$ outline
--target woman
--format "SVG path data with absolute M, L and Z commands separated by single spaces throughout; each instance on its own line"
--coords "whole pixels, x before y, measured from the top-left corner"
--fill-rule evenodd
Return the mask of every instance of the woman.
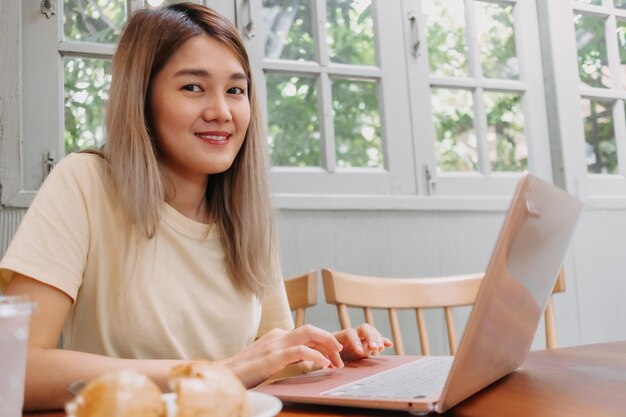
M 258 109 L 248 58 L 238 33 L 228 21 L 211 10 L 195 4 L 180 4 L 157 9 L 140 10 L 128 20 L 113 60 L 111 89 L 107 117 L 107 142 L 102 151 L 69 155 L 52 171 L 35 198 L 0 265 L 0 289 L 8 295 L 26 294 L 40 306 L 31 323 L 27 369 L 25 404 L 27 408 L 58 408 L 68 399 L 67 386 L 78 380 L 86 381 L 113 369 L 133 368 L 151 377 L 165 390 L 168 369 L 186 359 L 207 358 L 224 363 L 250 388 L 292 363 L 311 361 L 318 366 L 343 366 L 343 361 L 361 358 L 392 344 L 368 325 L 334 334 L 309 326 L 291 330 L 293 326 L 278 265 Z M 62 330 L 64 350 L 56 348 Z

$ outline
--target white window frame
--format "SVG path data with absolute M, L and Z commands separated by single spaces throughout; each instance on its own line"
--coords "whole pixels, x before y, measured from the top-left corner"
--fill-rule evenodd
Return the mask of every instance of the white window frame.
M 262 1 L 252 2 L 238 0 L 238 23 L 242 32 L 246 35 L 246 27 L 256 27 L 255 37 L 246 37 L 246 46 L 250 55 L 260 101 L 264 112 L 267 94 L 264 74 L 287 74 L 312 76 L 318 80 L 318 108 L 320 119 L 322 167 L 271 167 L 272 183 L 277 199 L 284 204 L 289 204 L 288 200 L 298 199 L 307 205 L 312 202 L 302 194 L 326 199 L 344 195 L 416 195 L 416 186 L 413 161 L 407 156 L 413 153 L 410 124 L 408 96 L 404 97 L 406 74 L 404 67 L 402 16 L 400 7 L 389 7 L 389 1 L 399 4 L 398 0 L 373 0 L 373 17 L 375 26 L 377 66 L 362 66 L 334 64 L 330 60 L 325 42 L 316 42 L 318 62 L 291 61 L 264 58 L 264 48 L 265 35 L 261 23 Z M 338 168 L 335 164 L 335 151 L 332 127 L 333 121 L 331 95 L 331 76 L 343 76 L 378 81 L 379 105 L 385 169 L 351 168 Z M 314 38 L 326 40 L 326 1 L 310 1 L 313 25 L 317 29 Z
M 493 3 L 513 5 L 516 51 L 519 64 L 519 80 L 488 79 L 482 76 L 473 11 L 475 0 L 465 0 L 466 36 L 471 74 L 466 78 L 446 77 L 430 75 L 428 57 L 427 21 L 421 6 L 421 1 L 406 0 L 407 16 L 417 16 L 419 36 L 419 48 L 416 55 L 409 55 L 409 65 L 413 114 L 414 135 L 416 142 L 416 159 L 423 175 L 427 168 L 430 175 L 428 187 L 430 193 L 443 196 L 509 196 L 521 173 L 491 173 L 485 142 L 478 148 L 482 156 L 478 172 L 437 172 L 434 147 L 436 139 L 432 119 L 432 110 L 430 102 L 431 88 L 464 88 L 473 92 L 474 126 L 480 144 L 487 129 L 486 115 L 482 103 L 482 95 L 485 90 L 521 93 L 525 134 L 528 150 L 528 170 L 545 179 L 552 181 L 552 168 L 545 102 L 545 95 L 535 2 L 531 0 L 494 0 Z M 410 39 L 412 29 L 408 27 L 406 37 Z M 427 140 L 419 140 L 425 136 Z
M 588 173 L 588 192 L 591 197 L 597 199 L 625 199 L 620 204 L 626 206 L 626 156 L 626 117 L 625 112 L 626 90 L 622 85 L 623 81 L 621 77 L 616 30 L 616 21 L 618 17 L 626 23 L 626 10 L 613 8 L 613 0 L 604 0 L 604 4 L 601 6 L 578 3 L 573 3 L 572 11 L 572 17 L 576 14 L 589 15 L 606 19 L 605 24 L 605 34 L 607 45 L 608 61 L 612 84 L 611 88 L 586 88 L 579 85 L 580 97 L 578 101 L 580 115 L 580 102 L 585 99 L 614 101 L 613 112 L 613 118 L 616 140 L 618 164 L 618 174 L 602 174 Z M 583 145 L 585 140 L 583 133 Z
M 419 54 L 427 52 L 425 27 L 418 0 L 377 0 L 376 13 L 389 21 L 399 22 L 379 40 L 379 48 L 386 61 L 396 64 L 377 67 L 383 80 L 381 116 L 398 115 L 399 123 L 383 125 L 383 135 L 393 134 L 401 139 L 400 144 L 392 143 L 388 163 L 391 169 L 384 173 L 338 172 L 332 176 L 322 170 L 292 172 L 279 169 L 272 170 L 277 208 L 296 209 L 464 210 L 502 210 L 507 206 L 516 174 L 487 178 L 437 174 L 435 189 L 429 189 L 423 167 L 435 175 L 434 140 L 430 103 L 430 85 L 454 85 L 454 81 L 429 77 L 427 60 L 415 60 L 411 54 L 411 16 L 417 13 L 421 43 Z M 59 159 L 63 154 L 63 54 L 91 57 L 110 57 L 114 51 L 111 46 L 75 45 L 58 41 L 60 37 L 59 11 L 48 20 L 40 14 L 38 2 L 18 2 L 11 0 L 0 0 L 3 4 L 1 35 L 15 42 L 0 42 L 0 67 L 3 75 L 0 81 L 0 123 L 3 135 L 0 144 L 1 206 L 28 207 L 45 175 L 45 157 L 50 151 Z M 520 38 L 520 19 L 524 22 L 524 36 L 516 42 L 522 80 L 512 82 L 527 93 L 523 106 L 529 153 L 529 169 L 580 196 L 591 194 L 610 206 L 626 207 L 626 199 L 621 179 L 591 178 L 586 174 L 582 120 L 580 116 L 580 91 L 576 88 L 578 80 L 571 0 L 508 0 L 516 5 L 516 37 Z M 204 0 L 211 6 L 236 19 L 242 32 L 249 21 L 260 22 L 261 0 Z M 256 78 L 263 76 L 261 36 L 256 36 L 248 44 Z M 621 183 L 605 192 L 596 186 L 596 182 Z M 290 62 L 279 68 L 268 62 L 268 69 L 292 71 Z M 471 87 L 498 88 L 486 80 Z M 265 98 L 264 83 L 258 82 L 261 87 L 261 104 Z M 401 2 L 402 8 L 390 7 L 390 1 Z M 394 169 L 394 154 L 402 156 Z M 411 78 L 399 70 L 409 67 Z M 541 49 L 544 55 L 543 63 L 536 53 Z M 538 16 L 541 24 L 537 28 L 533 16 Z M 544 96 L 547 101 L 549 124 L 546 115 Z M 132 6 L 142 0 L 127 0 Z M 405 96 L 397 93 L 403 90 L 410 91 Z M 548 80 L 544 93 L 543 76 Z M 511 84 L 501 86 L 507 90 Z M 377 175 L 381 178 L 370 182 Z

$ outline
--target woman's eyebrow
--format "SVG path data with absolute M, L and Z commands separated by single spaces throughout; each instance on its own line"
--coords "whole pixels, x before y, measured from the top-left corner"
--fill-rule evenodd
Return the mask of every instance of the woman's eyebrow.
M 208 71 L 204 69 L 198 68 L 183 68 L 174 74 L 175 77 L 182 76 L 194 76 L 202 78 L 211 78 L 212 74 Z M 229 78 L 232 80 L 244 80 L 248 81 L 248 77 L 242 72 L 234 72 Z

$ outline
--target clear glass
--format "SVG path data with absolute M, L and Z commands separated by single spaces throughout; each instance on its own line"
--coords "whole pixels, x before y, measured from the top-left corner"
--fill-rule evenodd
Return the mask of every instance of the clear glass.
M 319 167 L 321 163 L 320 144 L 320 125 L 318 113 L 318 99 L 316 78 L 302 77 L 269 73 L 266 77 L 267 90 L 268 134 L 269 152 L 273 166 L 295 167 L 314 166 Z
M 8 297 L 0 295 L 0 406 L 0 416 L 7 417 L 21 417 L 24 398 L 24 394 L 28 330 L 30 317 L 36 306 L 25 297 Z
M 605 30 L 605 18 L 586 15 L 575 15 L 574 19 L 577 45 L 579 74 L 582 86 L 587 87 L 610 88 L 611 82 L 610 71 L 608 65 L 608 60 Z
M 480 1 L 475 1 L 475 10 L 477 31 L 483 76 L 488 78 L 509 79 L 519 79 L 519 65 L 516 51 L 514 18 L 513 11 L 515 6 L 508 4 L 489 3 Z
M 614 0 L 614 6 L 617 8 L 622 9 L 626 9 L 626 0 Z
M 64 40 L 69 41 L 80 41 L 102 43 L 116 43 L 118 39 L 127 16 L 126 5 L 126 0 L 64 0 L 63 28 Z
M 373 81 L 362 81 L 342 79 L 333 79 L 332 86 L 337 167 L 359 167 L 382 168 L 384 163 L 383 158 L 380 115 L 378 105 L 378 84 Z
M 327 15 L 326 26 L 328 35 L 327 40 L 331 61 L 338 63 L 358 65 L 376 65 L 376 55 L 374 37 L 374 23 L 372 13 L 372 0 L 354 0 L 350 1 L 340 0 L 327 0 Z
M 465 77 L 469 76 L 468 67 L 468 50 L 465 31 L 466 25 L 465 21 L 463 0 L 424 0 L 424 12 L 426 16 L 427 28 L 428 50 L 430 73 L 439 76 Z
M 477 139 L 474 128 L 473 100 L 471 90 L 434 88 L 431 91 L 431 102 L 433 113 L 433 120 L 436 136 L 435 150 L 438 170 L 446 172 L 469 172 L 478 170 L 478 160 Z
M 620 63 L 620 68 L 621 80 L 622 88 L 626 90 L 626 21 L 622 20 L 617 20 L 617 31 L 618 44 Z
M 587 4 L 598 5 L 602 5 L 602 1 L 604 0 L 572 0 L 576 3 Z
M 105 111 L 111 79 L 110 70 L 110 61 L 106 60 L 77 58 L 64 58 L 64 141 L 66 154 L 84 149 L 101 147 L 104 143 L 105 137 Z
M 265 56 L 269 58 L 291 60 L 298 60 L 315 61 L 315 43 L 310 2 L 306 0 L 295 0 L 291 1 L 277 0 L 263 0 L 262 18 L 265 36 Z
M 487 120 L 487 129 L 486 136 L 489 159 L 492 171 L 497 172 L 519 172 L 527 169 L 528 157 L 528 151 L 524 128 L 524 119 L 521 104 L 521 97 L 518 93 L 487 92 L 483 95 Z
M 618 174 L 617 147 L 613 116 L 613 111 L 614 101 L 604 100 L 598 100 L 582 99 L 582 115 L 584 123 L 584 129 L 586 145 L 586 151 L 587 169 L 589 173 L 602 174 Z

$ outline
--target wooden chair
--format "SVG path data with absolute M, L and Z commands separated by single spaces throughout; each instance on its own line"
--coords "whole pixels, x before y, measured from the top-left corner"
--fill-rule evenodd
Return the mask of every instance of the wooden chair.
M 286 278 L 284 279 L 289 304 L 292 311 L 295 311 L 295 324 L 297 328 L 305 323 L 305 309 L 316 305 L 317 301 L 317 294 L 318 290 L 317 283 L 317 275 L 316 271 L 312 271 L 307 274 Z
M 336 304 L 342 330 L 351 326 L 347 307 L 358 307 L 363 309 L 366 322 L 374 326 L 372 309 L 384 309 L 388 311 L 395 353 L 403 356 L 405 352 L 397 313 L 399 309 L 415 309 L 422 355 L 431 355 L 430 344 L 426 328 L 423 310 L 431 308 L 443 308 L 445 317 L 449 348 L 452 355 L 456 354 L 457 339 L 452 312 L 453 307 L 472 305 L 476 298 L 484 273 L 431 278 L 379 278 L 356 275 L 324 269 L 322 273 L 326 301 L 331 304 Z M 547 348 L 556 348 L 556 336 L 552 300 L 550 299 L 545 315 Z M 565 288 L 563 268 L 561 270 L 553 292 L 563 292 Z

